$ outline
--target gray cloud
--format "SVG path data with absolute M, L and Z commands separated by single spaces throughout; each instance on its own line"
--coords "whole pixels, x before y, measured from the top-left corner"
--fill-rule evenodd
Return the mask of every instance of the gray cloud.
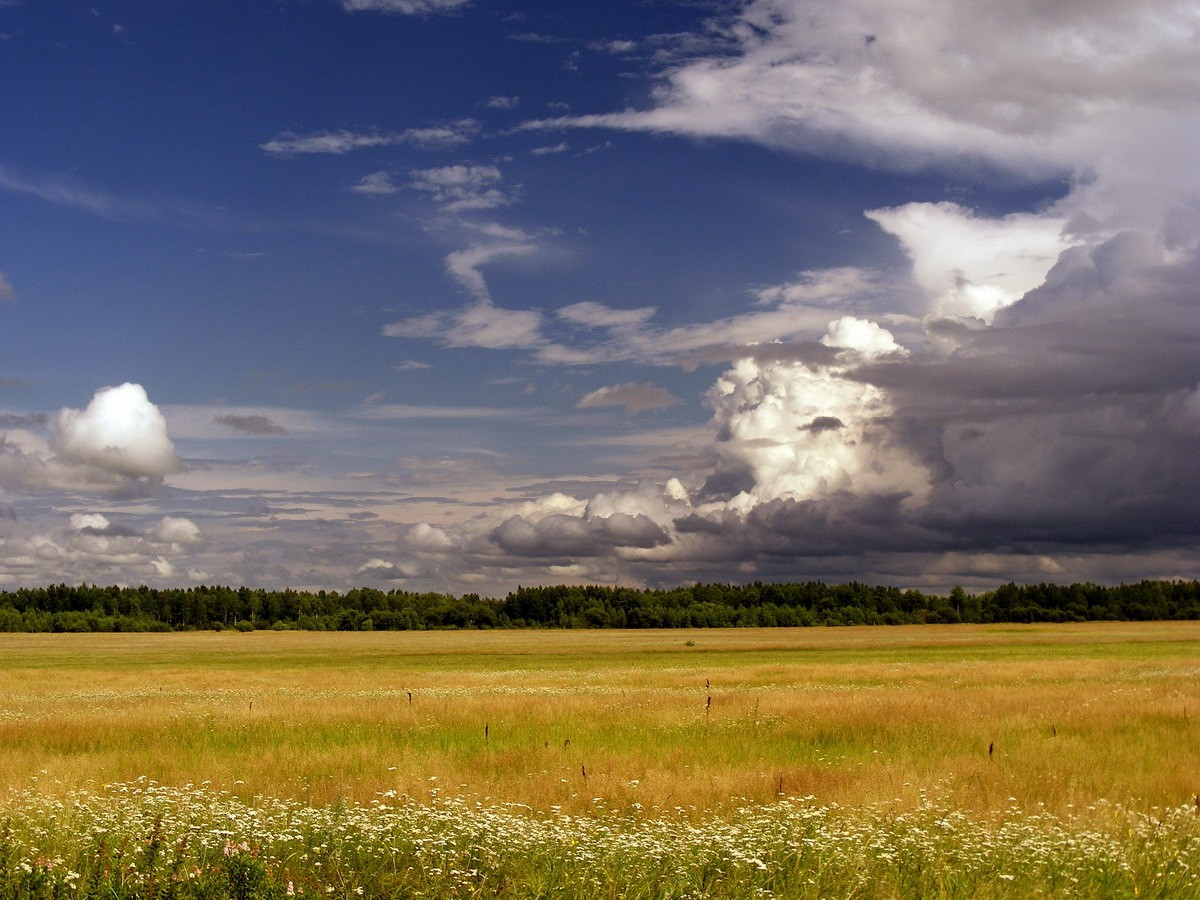
M 621 384 L 602 387 L 587 394 L 578 401 L 577 408 L 622 407 L 628 412 L 637 412 L 667 408 L 676 404 L 680 401 L 664 388 L 648 383 L 639 383 L 630 382 Z
M 267 416 L 259 415 L 245 415 L 224 414 L 215 416 L 212 422 L 223 425 L 243 433 L 255 435 L 270 435 L 287 434 L 287 429 L 275 422 Z
M 630 516 L 624 513 L 615 513 L 609 516 L 588 518 L 565 515 L 551 515 L 536 521 L 515 515 L 491 532 L 489 537 L 499 548 L 517 557 L 560 558 L 589 557 L 607 555 L 620 548 L 648 548 L 666 543 L 669 539 L 665 531 L 645 515 Z
M 40 429 L 46 427 L 50 417 L 43 413 L 33 413 L 31 414 L 0 414 L 0 428 L 28 429 Z

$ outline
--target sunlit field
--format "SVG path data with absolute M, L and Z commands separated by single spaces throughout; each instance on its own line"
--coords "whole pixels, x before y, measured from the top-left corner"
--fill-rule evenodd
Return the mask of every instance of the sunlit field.
M 1196 896 L 1200 891 L 1200 622 L 1026 626 L 940 626 L 746 630 L 0 635 L 0 865 L 3 896 L 57 896 L 255 896 L 293 893 L 390 896 L 628 896 L 749 896 L 760 890 L 790 896 L 1024 896 L 1032 894 Z

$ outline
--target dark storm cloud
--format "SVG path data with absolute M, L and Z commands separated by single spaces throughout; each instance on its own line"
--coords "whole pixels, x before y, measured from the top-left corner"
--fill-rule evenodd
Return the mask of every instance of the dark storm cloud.
M 921 525 L 966 539 L 972 547 L 1033 546 L 1153 546 L 1156 541 L 1200 537 L 1200 469 L 1195 462 L 1200 455 L 1200 267 L 1194 259 L 1168 264 L 1144 238 L 1123 234 L 1092 250 L 1068 250 L 1042 286 L 997 317 L 996 326 L 976 330 L 944 322 L 934 337 L 958 345 L 949 356 L 927 354 L 903 361 L 862 365 L 850 375 L 886 389 L 896 408 L 894 427 L 936 476 L 929 504 L 920 515 Z

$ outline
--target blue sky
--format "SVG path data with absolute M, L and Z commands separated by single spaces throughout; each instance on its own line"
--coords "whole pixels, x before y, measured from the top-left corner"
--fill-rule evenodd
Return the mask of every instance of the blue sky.
M 1052 4 L 866 0 L 565 4 L 450 0 L 286 0 L 193 4 L 0 3 L 0 588 L 59 581 L 346 588 L 353 585 L 499 593 L 521 583 L 595 582 L 657 585 L 706 580 L 856 579 L 939 589 L 1023 581 L 1197 576 L 1200 429 L 1199 186 L 1193 163 L 1200 133 L 1200 13 L 1188 2 Z

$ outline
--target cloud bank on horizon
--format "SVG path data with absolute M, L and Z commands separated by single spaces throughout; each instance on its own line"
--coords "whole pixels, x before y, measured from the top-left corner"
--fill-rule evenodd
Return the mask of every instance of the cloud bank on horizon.
M 0 143 L 0 190 L 23 206 L 34 234 L 61 235 L 54 253 L 0 256 L 0 314 L 36 348 L 58 302 L 83 317 L 75 345 L 92 366 L 53 375 L 14 349 L 0 377 L 0 586 L 66 580 L 172 583 L 206 581 L 339 589 L 354 585 L 499 593 L 521 583 L 596 582 L 660 585 L 701 580 L 858 579 L 936 588 L 1021 581 L 1197 577 L 1200 565 L 1200 191 L 1200 12 L 1189 2 L 1047 4 L 869 0 L 753 0 L 722 12 L 615 5 L 604 22 L 541 19 L 516 5 L 446 0 L 342 1 L 281 10 L 293 47 L 307 31 L 358 40 L 367 67 L 398 46 L 461 61 L 455 85 L 397 94 L 397 71 L 349 76 L 278 98 L 252 78 L 246 119 L 233 117 L 205 165 L 237 174 L 220 210 L 202 208 L 211 180 L 183 185 L 136 181 L 123 161 L 85 167 L 86 184 L 34 170 L 34 145 Z M 133 306 L 87 302 L 103 275 L 125 278 Z M 157 35 L 136 20 L 104 54 L 133 54 Z M 6 7 L 0 30 L 32 45 L 39 28 Z M 120 220 L 70 198 L 99 196 L 126 212 Z M 193 146 L 162 149 L 166 160 L 192 160 Z M 205 64 L 168 73 L 185 86 Z M 88 279 L 63 276 L 62 261 L 75 260 Z M 122 251 L 141 262 L 111 270 Z M 102 266 L 85 247 L 110 248 Z M 236 62 L 245 48 L 217 43 Z

